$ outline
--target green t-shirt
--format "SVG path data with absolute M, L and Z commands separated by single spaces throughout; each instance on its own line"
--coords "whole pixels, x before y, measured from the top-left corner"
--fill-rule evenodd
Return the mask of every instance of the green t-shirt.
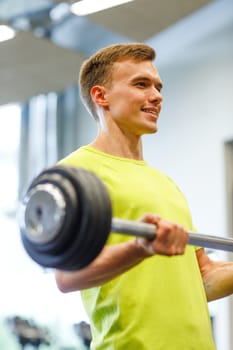
M 104 285 L 84 290 L 81 293 L 83 302 L 90 321 L 93 336 L 92 349 L 107 350 L 215 350 L 213 339 L 209 314 L 206 298 L 195 252 L 195 247 L 188 245 L 184 255 L 171 257 L 156 255 L 143 261 L 143 262 Z M 113 156 L 94 149 L 86 145 L 74 152 L 66 158 L 62 160 L 62 164 L 81 167 L 91 170 L 99 176 L 107 186 L 111 198 L 114 217 L 136 220 L 146 213 L 153 213 L 158 214 L 163 218 L 181 224 L 189 230 L 193 230 L 191 215 L 186 200 L 181 192 L 171 179 L 149 165 L 144 161 L 140 161 Z M 134 239 L 130 236 L 112 233 L 109 237 L 107 244 L 114 244 Z

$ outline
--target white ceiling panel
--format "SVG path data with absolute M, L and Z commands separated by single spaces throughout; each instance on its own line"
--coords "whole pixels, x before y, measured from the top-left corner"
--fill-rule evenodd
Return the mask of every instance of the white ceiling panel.
M 76 52 L 56 46 L 48 40 L 37 38 L 31 33 L 18 33 L 14 39 L 1 43 L 0 48 L 0 104 L 6 104 L 12 102 L 23 101 L 35 95 L 52 91 L 61 91 L 67 86 L 77 82 L 78 72 L 80 65 L 83 60 L 84 56 Z
M 197 0 L 193 1 L 181 0 L 174 0 L 176 1 L 166 0 L 161 1 L 155 0 L 136 0 L 134 1 L 87 16 L 92 21 L 104 26 L 108 29 L 115 32 L 138 41 L 145 41 L 150 37 L 158 33 L 179 20 L 191 14 L 205 5 L 212 2 L 211 0 Z

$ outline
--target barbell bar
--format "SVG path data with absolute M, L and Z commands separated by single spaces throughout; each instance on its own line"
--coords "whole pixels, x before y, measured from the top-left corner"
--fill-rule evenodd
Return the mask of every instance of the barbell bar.
M 150 240 L 155 238 L 156 234 L 156 227 L 152 224 L 143 223 L 139 222 L 135 222 L 128 220 L 116 218 L 113 218 L 112 221 L 111 231 L 113 232 L 130 235 L 146 238 Z M 233 239 L 216 236 L 198 233 L 190 231 L 188 233 L 188 244 L 208 248 L 233 252 Z
M 107 189 L 101 180 L 93 173 L 85 169 L 61 165 L 57 165 L 41 172 L 30 184 L 22 199 L 19 210 L 20 230 L 22 242 L 26 251 L 35 262 L 44 267 L 68 270 L 75 270 L 83 268 L 92 262 L 102 250 L 107 241 L 110 232 L 135 236 L 153 240 L 156 236 L 156 228 L 153 224 L 116 218 L 112 218 L 112 210 L 110 198 Z M 213 235 L 207 235 L 194 232 L 189 232 L 188 244 L 219 250 L 233 251 L 233 239 L 221 237 Z

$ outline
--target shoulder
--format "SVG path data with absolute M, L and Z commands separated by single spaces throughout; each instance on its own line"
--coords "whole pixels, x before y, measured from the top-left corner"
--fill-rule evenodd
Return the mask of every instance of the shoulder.
M 58 164 L 63 165 L 76 166 L 80 166 L 84 163 L 88 163 L 88 162 L 90 158 L 92 159 L 93 157 L 90 151 L 87 146 L 82 146 L 84 147 L 81 147 L 76 150 L 68 155 L 64 158 L 59 161 Z

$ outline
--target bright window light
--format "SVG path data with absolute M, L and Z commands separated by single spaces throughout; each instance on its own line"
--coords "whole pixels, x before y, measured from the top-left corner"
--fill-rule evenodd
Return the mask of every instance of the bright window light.
M 81 0 L 71 5 L 71 12 L 75 14 L 76 15 L 82 16 L 97 12 L 102 10 L 120 5 L 129 2 L 134 1 L 132 0 L 97 0 L 99 1 L 93 0 Z
M 13 153 L 18 148 L 19 144 L 19 135 L 21 115 L 21 110 L 19 105 L 17 104 L 10 104 L 6 105 L 0 106 L 0 155 L 2 151 L 3 153 L 8 152 Z M 1 162 L 0 167 L 2 164 Z
M 4 25 L 0 25 L 0 42 L 1 42 L 11 39 L 15 36 L 15 31 L 11 28 L 8 26 Z

